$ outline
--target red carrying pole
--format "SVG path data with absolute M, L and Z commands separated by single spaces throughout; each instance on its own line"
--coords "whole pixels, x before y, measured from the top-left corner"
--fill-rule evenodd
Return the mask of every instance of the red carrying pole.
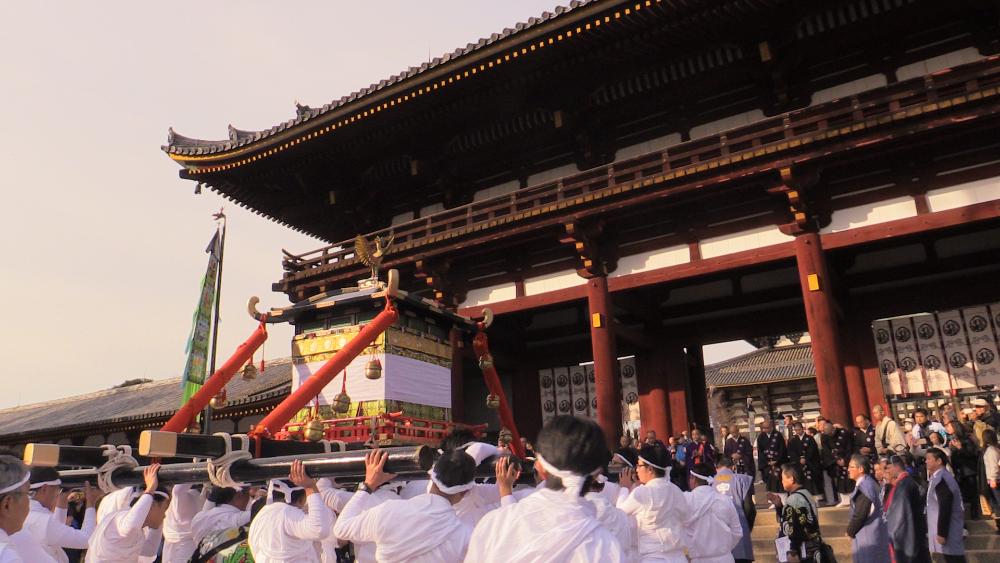
M 398 310 L 387 301 L 386 307 L 349 342 L 310 377 L 294 392 L 278 405 L 252 430 L 251 435 L 272 435 L 279 431 L 291 418 L 317 396 L 329 382 L 341 372 L 381 334 L 398 320 Z
M 511 432 L 512 436 L 510 447 L 512 452 L 521 459 L 525 459 L 525 452 L 508 402 L 493 363 L 492 357 L 489 351 L 488 338 L 481 329 L 473 338 L 473 348 L 479 361 L 485 381 L 490 393 L 499 397 L 499 405 L 498 412 L 501 424 Z
M 252 356 L 267 338 L 266 324 L 262 321 L 258 327 L 247 340 L 238 347 L 236 351 L 208 380 L 167 422 L 160 430 L 172 432 L 183 432 L 195 418 L 208 405 L 210 400 L 224 388 L 234 375 Z

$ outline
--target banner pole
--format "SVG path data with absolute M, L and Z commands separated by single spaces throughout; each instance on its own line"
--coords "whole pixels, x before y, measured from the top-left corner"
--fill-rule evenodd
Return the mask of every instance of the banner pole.
M 209 373 L 215 374 L 216 370 L 217 349 L 220 315 L 223 268 L 227 221 L 222 209 L 212 216 L 221 222 L 221 237 L 219 250 L 217 279 L 216 282 L 216 294 L 213 323 L 213 331 L 210 358 Z M 209 403 L 205 408 L 203 415 L 203 420 L 202 429 L 204 434 L 211 434 L 211 426 L 212 408 Z

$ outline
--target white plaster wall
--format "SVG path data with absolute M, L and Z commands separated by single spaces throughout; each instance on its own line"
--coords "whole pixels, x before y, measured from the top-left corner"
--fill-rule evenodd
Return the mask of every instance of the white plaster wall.
M 816 91 L 812 96 L 810 105 L 816 105 L 876 88 L 882 87 L 887 85 L 887 79 L 882 73 L 865 77 L 828 88 Z
M 930 211 L 934 212 L 957 208 L 1000 199 L 1000 177 L 993 177 L 928 191 L 927 196 Z
M 698 125 L 692 128 L 690 132 L 690 138 L 693 140 L 705 137 L 738 127 L 747 125 L 763 119 L 765 114 L 759 109 L 755 109 L 750 111 L 726 117 L 719 120 Z
M 916 204 L 911 196 L 904 196 L 896 198 L 845 209 L 837 210 L 832 213 L 831 223 L 822 229 L 820 233 L 829 233 L 838 232 L 860 227 L 882 223 L 894 220 L 917 216 Z
M 471 307 L 483 305 L 494 302 L 514 299 L 516 295 L 515 284 L 513 282 L 505 284 L 475 289 L 468 291 L 465 301 L 461 305 L 461 307 Z
M 620 148 L 616 152 L 615 160 L 626 160 L 656 151 L 661 151 L 669 147 L 681 143 L 681 133 L 673 133 L 668 135 L 640 143 Z
M 424 217 L 444 210 L 444 206 L 443 203 L 436 203 L 420 208 L 419 213 L 419 217 Z
M 524 282 L 525 295 L 529 296 L 571 287 L 584 284 L 585 280 L 577 274 L 575 270 L 567 270 L 541 276 L 526 278 Z
M 609 277 L 615 277 L 668 267 L 690 262 L 690 251 L 687 245 L 681 245 L 623 257 L 619 259 L 617 268 Z
M 711 258 L 737 252 L 759 248 L 791 241 L 795 238 L 784 234 L 775 226 L 767 226 L 758 228 L 706 239 L 700 242 L 700 249 L 702 258 Z
M 516 191 L 519 187 L 519 182 L 516 180 L 512 180 L 498 185 L 476 191 L 473 195 L 473 201 L 480 201 L 496 197 Z
M 536 173 L 528 177 L 527 182 L 528 187 L 532 187 L 537 185 L 564 177 L 576 174 L 580 172 L 575 164 L 571 163 Z
M 415 215 L 413 211 L 409 211 L 402 213 L 398 214 L 392 217 L 391 221 L 391 225 L 396 225 L 404 223 L 414 219 Z
M 944 69 L 976 61 L 985 58 L 973 47 L 963 49 L 899 67 L 896 71 L 897 79 L 901 81 L 930 74 Z

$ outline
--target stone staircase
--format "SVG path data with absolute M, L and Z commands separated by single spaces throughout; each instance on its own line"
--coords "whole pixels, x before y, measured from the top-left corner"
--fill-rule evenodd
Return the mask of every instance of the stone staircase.
M 968 535 L 966 539 L 967 559 L 969 563 L 995 563 L 1000 561 L 1000 536 L 991 522 L 985 520 L 967 521 Z M 838 563 L 851 562 L 851 540 L 845 535 L 849 512 L 849 508 L 824 507 L 819 509 L 821 531 L 824 539 L 834 550 Z M 778 527 L 773 509 L 758 508 L 758 513 L 752 536 L 755 556 L 755 560 L 760 563 L 771 562 L 777 560 L 774 542 L 778 532 Z

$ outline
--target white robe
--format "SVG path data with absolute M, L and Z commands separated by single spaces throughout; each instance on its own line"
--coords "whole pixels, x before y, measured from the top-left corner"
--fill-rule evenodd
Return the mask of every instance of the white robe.
M 129 504 L 131 500 L 134 489 L 131 487 L 126 487 L 108 494 L 101 499 L 98 505 L 96 513 L 96 524 L 100 525 L 103 519 L 121 510 L 129 508 Z
M 638 548 L 640 561 L 664 561 L 680 563 L 688 563 L 684 552 L 685 545 L 683 531 L 684 523 L 688 518 L 689 508 L 681 490 L 664 478 L 656 478 L 635 488 L 617 507 L 636 518 L 639 533 Z
M 471 531 L 487 513 L 499 507 L 501 498 L 498 486 L 494 484 L 477 484 L 453 507 L 459 518 Z
M 688 554 L 692 563 L 733 563 L 732 549 L 742 540 L 743 531 L 736 508 L 730 498 L 722 495 L 711 486 L 699 486 L 690 492 L 684 493 L 689 509 L 685 541 L 688 548 Z
M 204 497 L 200 491 L 192 489 L 192 484 L 176 485 L 172 488 L 172 495 L 163 526 L 163 544 L 162 563 L 187 563 L 193 554 L 197 544 L 192 538 L 191 525 L 194 516 L 199 513 L 204 503 Z
M 594 504 L 585 498 L 547 489 L 542 489 L 485 515 L 473 531 L 465 561 L 469 563 L 583 563 L 587 562 L 618 563 L 625 561 L 623 550 L 614 535 L 600 524 Z
M 28 532 L 47 554 L 54 560 L 60 563 L 68 563 L 68 557 L 63 548 L 80 549 L 86 549 L 91 535 L 96 527 L 96 509 L 87 507 L 81 529 L 75 529 L 65 523 L 67 512 L 66 508 L 57 508 L 54 512 L 49 510 L 33 498 L 30 502 L 30 511 L 24 523 L 22 530 Z
M 11 536 L 11 541 L 20 557 L 27 563 L 56 563 L 55 559 L 50 556 L 43 548 L 43 546 L 28 532 L 24 528 Z
M 335 535 L 345 541 L 374 542 L 376 546 L 376 561 L 383 563 L 398 561 L 416 563 L 458 562 L 463 560 L 468 543 L 471 530 L 460 521 L 449 501 L 440 495 L 432 494 L 421 495 L 408 500 L 386 502 L 370 508 L 371 495 L 360 491 L 354 494 L 341 513 L 334 528 Z
M 281 502 L 276 502 L 261 509 L 251 524 L 247 541 L 258 563 L 319 563 L 319 557 L 314 543 L 323 540 L 330 532 L 332 513 L 319 494 L 313 494 L 306 497 L 307 513 L 297 507 Z
M 339 516 L 352 497 L 354 493 L 341 489 L 333 489 L 331 485 L 324 486 L 325 479 L 321 479 L 319 483 L 322 496 L 326 504 Z M 334 524 L 328 537 L 321 542 L 321 563 L 336 563 L 336 554 L 335 550 L 340 540 L 334 532 L 336 521 L 335 517 Z M 373 542 L 353 542 L 355 560 L 359 563 L 374 563 L 376 559 L 376 548 Z M 388 501 L 397 501 L 402 500 L 395 490 L 386 486 L 382 486 L 372 493 L 368 505 L 368 509 Z
M 86 559 L 86 563 L 134 563 L 140 560 L 140 556 L 155 556 L 161 535 L 159 530 L 151 530 L 148 535 L 144 529 L 144 522 L 153 504 L 153 495 L 143 494 L 129 510 L 122 509 L 106 517 L 99 523 L 90 539 Z
M 198 513 L 191 520 L 191 539 L 196 548 L 206 536 L 214 532 L 241 527 L 249 523 L 251 514 L 248 510 L 241 510 L 234 506 L 227 504 L 223 504 Z
M 5 530 L 0 529 L 0 563 L 25 563 L 21 557 L 11 537 L 7 534 Z
M 603 492 L 591 492 L 584 495 L 595 505 L 597 518 L 603 526 L 617 538 L 624 553 L 624 561 L 631 563 L 638 561 L 638 533 L 637 524 L 634 518 L 615 506 L 612 500 L 617 501 L 618 495 L 617 487 L 609 491 L 606 483 Z

